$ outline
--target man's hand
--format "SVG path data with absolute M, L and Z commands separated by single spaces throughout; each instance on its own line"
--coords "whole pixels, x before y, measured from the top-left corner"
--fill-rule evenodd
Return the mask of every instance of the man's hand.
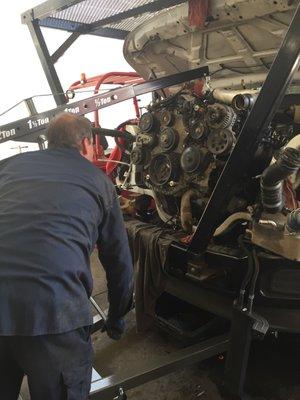
M 102 329 L 102 333 L 106 331 L 108 336 L 112 339 L 115 340 L 120 340 L 123 333 L 124 333 L 125 327 L 125 323 L 123 319 L 122 318 L 113 321 L 109 319 L 106 322 L 106 323 Z

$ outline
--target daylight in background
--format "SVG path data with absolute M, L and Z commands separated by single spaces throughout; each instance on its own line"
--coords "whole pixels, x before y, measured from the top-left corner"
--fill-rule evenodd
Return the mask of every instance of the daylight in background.
M 6 3 L 5 11 L 1 14 L 0 32 L 1 42 L 0 46 L 1 52 L 1 69 L 0 114 L 23 99 L 43 94 L 51 94 L 50 90 L 28 29 L 26 25 L 21 24 L 21 13 L 41 3 L 43 0 L 14 0 Z M 89 77 L 112 71 L 132 71 L 132 68 L 128 65 L 123 56 L 123 41 L 114 39 L 97 37 L 90 35 L 82 35 L 67 51 L 55 65 L 58 75 L 65 91 L 74 82 L 80 79 L 80 74 L 85 73 Z M 100 114 L 100 121 L 102 126 L 108 128 L 115 128 L 119 123 L 135 116 L 131 100 L 102 110 Z M 51 54 L 63 43 L 70 33 L 52 29 L 42 28 L 43 32 L 50 54 Z M 37 147 L 37 145 L 10 141 L 0 145 L 0 160 L 16 153 Z M 12 110 L 0 116 L 0 126 L 18 119 L 27 117 L 28 113 L 24 104 L 21 104 Z M 39 112 L 56 107 L 52 96 L 34 97 L 35 106 Z M 75 97 L 74 102 L 81 97 Z

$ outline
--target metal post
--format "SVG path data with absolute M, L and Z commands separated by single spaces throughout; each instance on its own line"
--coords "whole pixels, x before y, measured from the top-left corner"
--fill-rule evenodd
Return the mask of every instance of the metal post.
M 31 36 L 35 46 L 43 68 L 51 90 L 53 94 L 56 104 L 59 105 L 66 104 L 67 100 L 57 74 L 53 63 L 46 44 L 40 27 L 37 20 L 31 20 L 30 21 L 28 17 L 27 25 L 29 29 Z
M 37 138 L 37 142 L 39 146 L 39 149 L 42 150 L 46 150 L 47 146 L 46 145 L 47 141 L 47 137 L 44 135 L 39 135 Z
M 28 111 L 30 116 L 37 114 L 37 111 L 34 103 L 32 98 L 28 98 L 24 100 Z
M 299 5 L 278 53 L 273 63 L 255 104 L 252 109 L 241 131 L 236 144 L 225 166 L 199 222 L 188 250 L 204 252 L 217 226 L 221 214 L 227 206 L 229 201 L 232 188 L 241 180 L 252 160 L 257 146 L 258 137 L 268 126 L 272 120 L 277 109 L 281 103 L 287 88 L 300 64 L 300 5 Z

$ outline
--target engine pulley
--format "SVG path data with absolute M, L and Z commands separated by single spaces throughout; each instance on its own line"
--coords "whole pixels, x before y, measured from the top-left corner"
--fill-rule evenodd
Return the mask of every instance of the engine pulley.
M 169 154 L 158 154 L 153 157 L 150 163 L 149 170 L 149 176 L 151 181 L 154 185 L 161 186 L 166 184 L 172 181 L 176 181 L 178 177 L 179 169 L 178 156 L 174 153 Z
M 203 122 L 195 121 L 194 125 L 193 123 L 190 129 L 190 137 L 195 140 L 199 140 L 204 137 L 204 136 L 207 132 L 207 128 Z
M 205 115 L 206 121 L 208 126 L 215 129 L 227 128 L 233 125 L 236 119 L 236 115 L 233 109 L 227 105 L 216 103 L 217 104 L 210 105 L 207 107 L 206 116 Z
M 210 152 L 216 155 L 224 155 L 228 154 L 231 150 L 235 141 L 235 139 L 234 135 L 232 131 L 228 129 L 222 129 L 224 130 L 219 130 L 211 132 L 208 137 L 207 146 Z
M 196 173 L 196 172 L 200 173 L 205 171 L 208 167 L 211 161 L 212 156 L 207 152 L 207 150 L 198 146 L 190 146 L 185 149 L 181 156 L 181 160 L 180 161 L 182 170 L 189 174 Z
M 153 114 L 149 112 L 147 112 L 143 114 L 140 119 L 139 126 L 142 132 L 149 132 L 154 126 L 155 119 L 154 118 Z
M 171 128 L 170 128 L 165 127 L 161 132 L 159 136 L 159 144 L 162 149 L 162 150 L 167 152 L 172 150 L 176 148 L 178 144 L 179 138 L 177 131 Z
M 162 125 L 165 126 L 170 126 L 172 124 L 173 120 L 173 115 L 170 111 L 166 110 L 162 110 L 160 116 L 160 120 Z

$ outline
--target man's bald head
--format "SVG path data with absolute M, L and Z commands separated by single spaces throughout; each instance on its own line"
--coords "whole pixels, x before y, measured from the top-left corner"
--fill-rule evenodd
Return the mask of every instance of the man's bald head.
M 48 144 L 48 149 L 68 148 L 72 148 L 81 151 L 82 149 L 82 141 L 86 138 L 92 143 L 92 129 L 91 122 L 87 118 L 79 116 L 69 113 L 62 113 L 52 120 L 50 124 L 47 132 Z

